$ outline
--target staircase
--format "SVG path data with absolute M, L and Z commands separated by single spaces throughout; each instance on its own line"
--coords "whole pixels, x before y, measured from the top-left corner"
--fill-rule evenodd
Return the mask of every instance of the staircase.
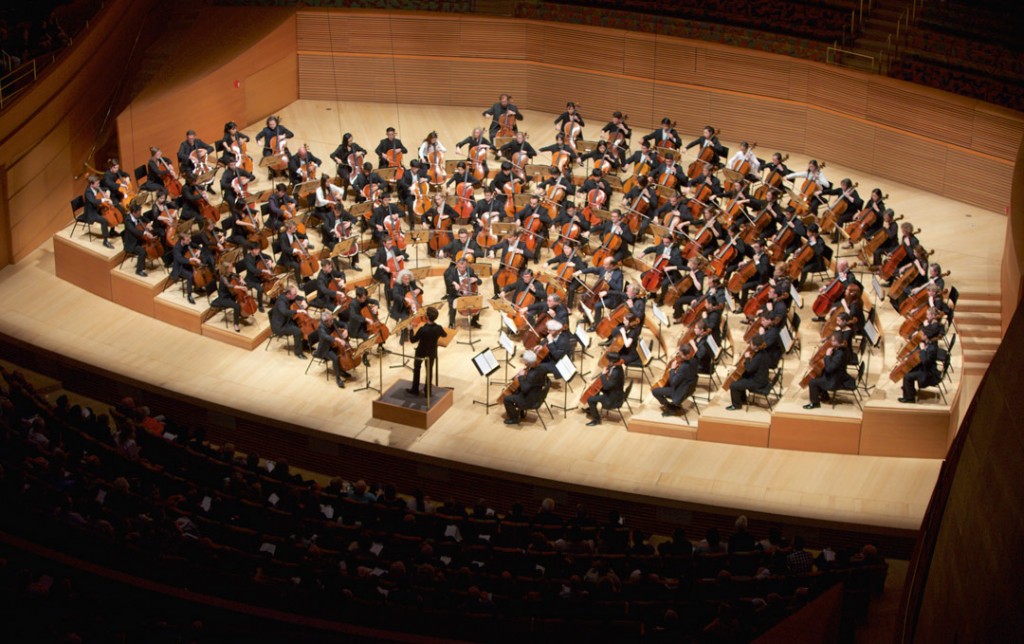
M 962 344 L 963 362 L 965 374 L 979 377 L 984 375 L 1001 341 L 1002 334 L 1001 323 L 1001 306 L 999 293 L 970 292 L 962 292 L 957 303 L 954 317 L 959 339 Z
M 858 37 L 844 48 L 855 55 L 836 58 L 838 62 L 844 66 L 885 73 L 888 66 L 888 61 L 895 51 L 898 27 L 901 19 L 913 4 L 913 0 L 874 0 L 870 13 L 866 13 Z M 868 57 L 875 62 L 869 62 Z

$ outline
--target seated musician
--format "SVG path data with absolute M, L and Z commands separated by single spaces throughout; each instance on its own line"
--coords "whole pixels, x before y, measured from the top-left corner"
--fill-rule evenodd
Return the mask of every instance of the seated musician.
M 554 121 L 556 127 L 556 131 L 563 131 L 565 124 L 572 123 L 578 124 L 581 128 L 585 125 L 584 118 L 580 115 L 574 102 L 570 101 L 566 103 L 566 110 L 559 115 Z
M 821 191 L 822 196 L 836 196 L 840 198 L 836 200 L 835 204 L 845 201 L 847 206 L 844 211 L 836 220 L 836 228 L 842 228 L 856 216 L 864 207 L 864 203 L 856 189 L 853 185 L 852 180 L 848 178 L 843 178 L 838 185 Z M 840 233 L 836 230 L 833 235 L 833 243 L 838 243 Z M 877 197 L 881 197 L 880 190 Z M 874 190 L 871 195 L 874 197 Z
M 429 163 L 429 155 L 434 152 L 447 153 L 447 148 L 438 140 L 438 135 L 436 131 L 431 131 L 423 141 L 419 147 L 418 152 L 418 156 L 422 163 Z
M 655 189 L 648 177 L 642 176 L 636 182 L 633 188 L 623 195 L 622 206 L 629 214 L 635 207 L 640 214 L 640 223 L 636 235 L 639 240 L 644 237 L 651 220 L 651 216 L 656 209 L 658 201 L 658 197 Z M 647 203 L 646 210 L 641 206 Z
M 587 274 L 597 275 L 596 283 L 603 281 L 607 284 L 607 288 L 597 293 L 598 299 L 594 306 L 593 317 L 589 331 L 594 333 L 597 323 L 602 317 L 602 310 L 614 310 L 620 303 L 624 285 L 623 274 L 614 257 L 606 257 L 601 267 L 589 267 L 579 272 L 580 275 Z M 575 301 L 574 294 L 579 287 L 580 282 L 575 280 L 570 283 L 569 294 L 569 299 Z
M 689 181 L 689 186 L 698 191 L 701 186 L 706 185 L 710 186 L 712 194 L 717 197 L 723 196 L 724 191 L 718 178 L 713 173 L 713 166 L 709 165 L 704 165 L 700 175 Z
M 471 219 L 474 223 L 474 228 L 478 227 L 480 221 L 486 217 L 490 222 L 499 221 L 503 213 L 504 203 L 504 198 L 494 190 L 493 185 L 486 185 L 483 189 L 483 198 L 476 201 Z
M 562 303 L 560 295 L 556 293 L 550 293 L 545 298 L 539 299 L 527 307 L 521 307 L 520 312 L 526 315 L 528 320 L 532 326 L 536 326 L 536 318 L 542 313 L 546 313 L 549 319 L 553 319 L 566 326 L 569 324 L 569 309 Z
M 180 235 L 172 250 L 173 260 L 171 274 L 173 280 L 185 279 L 186 299 L 191 304 L 196 304 L 193 297 L 195 269 L 199 267 L 195 264 L 198 260 L 190 257 L 188 252 L 196 248 L 192 241 L 191 234 L 186 232 Z
M 408 154 L 408 150 L 404 145 L 401 140 L 397 138 L 397 133 L 395 127 L 387 127 L 385 138 L 380 140 L 374 151 L 378 158 L 378 168 L 386 168 L 390 166 L 386 156 L 390 151 L 396 151 L 403 154 Z
M 691 212 L 682 196 L 679 192 L 673 191 L 665 203 L 657 207 L 653 212 L 652 219 L 668 229 L 668 233 L 677 239 L 682 239 L 682 232 L 695 221 Z
M 259 307 L 259 312 L 264 312 L 264 281 L 272 279 L 274 263 L 271 256 L 262 252 L 259 245 L 246 243 L 246 252 L 242 259 L 242 265 L 245 272 L 245 282 L 246 286 L 256 291 L 256 296 Z
M 503 263 L 512 264 L 512 255 L 521 255 L 524 259 L 523 266 L 529 260 L 533 258 L 533 254 L 529 252 L 526 246 L 525 236 L 521 230 L 508 236 L 492 247 L 488 252 L 488 256 L 492 258 L 499 258 Z M 500 271 L 496 270 L 492 276 L 492 281 L 494 288 L 494 293 L 496 297 L 500 289 L 498 285 L 498 279 Z
M 726 265 L 722 276 L 727 275 L 736 270 L 740 263 L 753 255 L 753 250 L 744 242 L 740 233 L 740 226 L 739 222 L 733 222 L 727 230 L 722 230 L 719 242 L 719 248 L 724 248 L 731 244 L 737 250 L 732 259 Z M 716 226 L 712 229 L 717 232 L 719 228 Z
M 836 273 L 834 278 L 841 287 L 838 297 L 835 298 L 835 304 L 832 306 L 837 306 L 850 286 L 855 284 L 862 288 L 862 286 L 856 276 L 850 269 L 849 260 L 845 259 L 839 259 L 836 263 Z M 827 283 L 820 286 L 818 292 L 823 293 L 831 287 L 832 283 Z M 815 316 L 814 321 L 822 321 L 826 318 L 822 316 Z
M 604 239 L 607 235 L 611 234 L 620 238 L 622 242 L 618 249 L 614 251 L 613 256 L 616 263 L 622 262 L 622 260 L 631 255 L 631 247 L 636 238 L 623 220 L 621 211 L 618 209 L 612 209 L 610 219 L 603 221 L 599 226 L 594 226 L 591 230 L 591 235 L 597 235 L 599 239 Z
M 697 354 L 693 346 L 686 344 L 673 357 L 668 366 L 669 374 L 668 382 L 662 387 L 653 388 L 651 392 L 654 398 L 658 400 L 662 409 L 662 416 L 671 416 L 678 415 L 685 400 L 691 396 L 696 388 L 698 380 L 698 365 Z
M 763 200 L 752 196 L 748 198 L 749 207 L 759 215 L 763 212 L 767 212 L 770 217 L 767 223 L 760 231 L 762 236 L 766 238 L 773 236 L 777 231 L 780 222 L 786 222 L 786 214 L 778 199 L 780 193 L 774 190 L 768 190 Z
M 933 299 L 936 292 L 941 302 L 941 293 L 945 286 L 941 265 L 935 262 L 929 263 L 922 261 L 927 267 L 926 271 L 919 270 L 917 277 L 905 288 L 903 293 L 897 298 L 890 298 L 894 307 L 898 310 L 906 298 L 916 295 L 921 291 L 926 289 L 931 290 L 932 285 L 936 287 L 929 298 Z M 945 313 L 945 305 L 938 307 Z
M 747 401 L 747 395 L 749 391 L 762 392 L 766 390 L 770 383 L 769 377 L 770 357 L 766 351 L 762 351 L 765 342 L 762 336 L 756 334 L 751 341 L 751 347 L 742 355 L 743 363 L 741 378 L 730 385 L 731 404 L 725 409 L 731 411 L 740 409 Z
M 587 264 L 581 257 L 579 252 L 578 243 L 570 241 L 564 244 L 562 253 L 552 257 L 545 263 L 549 266 L 554 268 L 556 272 L 564 263 L 569 262 L 573 269 L 573 275 L 580 272 L 586 268 Z M 554 275 L 556 279 L 567 292 L 566 305 L 570 309 L 575 306 L 574 298 L 578 288 L 578 283 L 576 279 L 571 278 L 567 283 L 563 280 L 557 279 L 558 275 Z
M 619 146 L 623 148 L 628 148 L 632 133 L 631 128 L 626 124 L 624 116 L 620 110 L 613 112 L 611 121 L 602 128 L 601 132 L 605 140 L 612 141 L 621 134 L 624 138 L 624 142 Z
M 681 188 L 687 186 L 689 182 L 687 175 L 686 170 L 677 163 L 675 154 L 670 152 L 665 154 L 663 160 L 651 171 L 650 178 L 660 185 L 668 185 L 667 177 L 675 177 L 676 181 L 675 188 Z
M 470 236 L 470 229 L 463 227 L 457 231 L 457 236 L 448 244 L 441 249 L 437 258 L 449 258 L 453 264 L 461 256 L 460 254 L 468 253 L 474 258 L 483 257 L 484 253 L 474 238 Z
M 416 282 L 411 271 L 406 269 L 399 272 L 392 290 L 390 311 L 391 317 L 397 321 L 405 320 L 413 315 L 416 311 L 417 299 L 422 297 L 423 289 Z M 408 329 L 403 329 L 399 343 L 404 344 L 408 336 Z
M 545 328 L 547 335 L 545 344 L 548 349 L 548 354 L 543 361 L 541 366 L 547 370 L 549 374 L 555 378 L 561 378 L 556 366 L 558 362 L 567 356 L 571 358 L 576 338 L 569 330 L 568 324 L 564 324 L 555 319 L 549 319 L 546 323 Z
M 696 300 L 703 296 L 705 288 L 705 281 L 706 275 L 703 262 L 700 258 L 695 256 L 687 261 L 686 267 L 681 270 L 680 280 L 684 277 L 684 273 L 688 273 L 692 279 L 692 286 L 686 291 L 680 294 L 673 304 L 673 321 L 677 323 L 681 322 L 684 313 L 684 309 L 690 305 Z
M 566 142 L 564 133 L 560 132 L 556 135 L 555 143 L 539 148 L 539 152 L 550 152 L 553 157 L 556 152 L 564 152 L 568 154 L 570 163 L 576 163 L 578 160 L 578 156 L 575 149 Z
M 125 255 L 135 255 L 136 261 L 135 274 L 141 277 L 148 277 L 145 268 L 147 253 L 144 244 L 145 237 L 143 229 L 143 222 L 141 218 L 141 205 L 137 202 L 132 202 L 124 222 L 125 229 L 122 236 Z
M 713 150 L 713 154 L 710 165 L 719 165 L 720 156 L 727 154 L 726 148 L 722 146 L 718 138 L 715 134 L 715 130 L 711 125 L 706 125 L 703 129 L 701 136 L 686 145 L 686 150 L 699 146 L 698 156 L 703 149 L 709 147 Z
M 936 340 L 944 336 L 946 331 L 942 320 L 942 313 L 937 307 L 929 307 L 924 320 L 919 330 L 923 336 L 932 340 Z
M 154 192 L 165 190 L 163 176 L 174 176 L 174 172 L 169 158 L 163 156 L 162 151 L 157 147 L 151 147 L 149 150 L 151 155 L 146 166 L 147 175 L 146 182 L 141 185 L 139 189 Z
M 702 316 L 711 332 L 713 337 L 717 342 L 721 343 L 721 325 L 724 309 L 727 303 L 726 296 L 726 291 L 722 285 L 722 279 L 711 275 L 705 294 L 707 301 L 707 305 Z
M 529 291 L 533 296 L 535 301 L 546 302 L 547 295 L 546 288 L 543 282 L 536 279 L 533 271 L 527 268 L 522 271 L 520 279 L 504 288 L 501 292 L 503 298 L 510 302 L 515 302 L 524 291 Z
M 223 228 L 226 233 L 226 241 L 237 246 L 244 246 L 252 236 L 255 243 L 255 238 L 260 231 L 259 221 L 254 212 L 248 208 L 246 202 L 241 198 L 229 204 L 230 208 L 227 216 L 223 222 Z
M 601 383 L 601 388 L 600 392 L 591 396 L 588 401 L 588 408 L 586 412 L 590 419 L 586 426 L 596 426 L 601 424 L 601 416 L 598 407 L 617 409 L 624 403 L 624 387 L 625 381 L 624 370 L 620 362 L 620 355 L 616 352 L 609 352 L 606 356 L 608 363 L 599 376 Z
M 507 159 L 511 160 L 515 154 L 525 152 L 527 156 L 530 160 L 537 156 L 537 152 L 530 143 L 526 140 L 525 133 L 521 132 L 517 132 L 513 140 L 501 147 L 499 150 L 500 155 Z
M 548 167 L 548 177 L 540 183 L 538 187 L 541 194 L 547 195 L 551 191 L 551 200 L 556 201 L 563 202 L 569 197 L 575 195 L 577 191 L 576 187 L 571 178 L 571 172 L 568 168 L 564 174 L 555 166 Z M 561 199 L 557 198 L 557 193 L 552 189 L 556 186 L 561 189 L 562 193 Z
M 480 184 L 468 170 L 466 162 L 461 160 L 456 163 L 456 169 L 444 184 L 446 188 L 453 186 L 457 188 L 460 184 L 467 183 L 471 184 L 474 188 Z
M 221 152 L 221 156 L 218 160 L 218 164 L 226 166 L 233 162 L 235 159 L 233 148 L 237 146 L 239 153 L 243 143 L 250 141 L 248 136 L 238 131 L 237 123 L 230 121 L 224 124 L 222 138 L 219 142 L 219 148 Z
M 409 259 L 408 253 L 395 247 L 392 237 L 386 237 L 378 248 L 376 254 L 371 262 L 371 267 L 374 271 L 374 279 L 384 285 L 386 298 L 390 300 L 391 285 L 393 278 L 397 278 L 397 267 Z
M 341 142 L 335 150 L 331 153 L 330 158 L 336 163 L 337 169 L 337 175 L 341 180 L 343 186 L 350 185 L 352 175 L 359 170 L 350 165 L 349 159 L 350 155 L 361 153 L 365 155 L 367 151 L 361 146 L 353 140 L 353 135 L 350 133 L 345 133 L 342 138 Z
M 770 258 L 765 251 L 765 243 L 761 240 L 757 240 L 751 246 L 753 254 L 751 259 L 756 267 L 756 272 L 750 279 L 745 282 L 741 288 L 740 297 L 740 308 L 746 305 L 751 290 L 756 289 L 770 280 L 773 273 L 773 268 L 771 264 Z
M 887 209 L 882 198 L 883 196 L 880 188 L 874 188 L 871 193 L 870 198 L 865 206 L 874 211 L 874 224 L 864 229 L 864 239 L 870 239 L 869 235 L 880 229 L 880 224 L 884 219 L 884 214 Z M 848 244 L 847 248 L 852 248 L 853 244 Z
M 627 306 L 627 310 L 643 324 L 646 316 L 646 306 L 647 300 L 641 293 L 640 285 L 631 282 L 626 285 L 623 295 L 624 296 L 623 303 Z
M 747 141 L 742 141 L 736 153 L 728 160 L 727 167 L 733 170 L 737 170 L 744 162 L 749 163 L 749 170 L 747 174 L 744 178 L 747 182 L 757 182 L 760 171 L 760 159 L 754 154 Z
M 361 286 L 356 286 L 356 295 L 348 305 L 348 333 L 349 337 L 365 340 L 371 336 L 368 327 L 370 321 L 363 314 L 363 308 L 368 306 L 372 313 L 379 315 L 380 307 L 380 302 L 370 296 L 370 292 Z
M 292 342 L 294 355 L 302 360 L 306 357 L 303 351 L 303 338 L 301 329 L 294 320 L 294 313 L 291 307 L 293 303 L 300 302 L 304 303 L 304 298 L 298 295 L 298 288 L 293 285 L 287 288 L 284 293 L 278 295 L 269 314 L 269 319 L 272 332 L 277 336 L 290 336 Z
M 115 157 L 108 160 L 108 168 L 102 176 L 100 184 L 102 189 L 108 191 L 116 207 L 121 211 L 122 215 L 127 215 L 127 211 L 125 207 L 122 203 L 126 196 L 121 190 L 121 185 L 118 181 L 127 181 L 128 185 L 131 186 L 131 179 L 130 175 L 122 170 L 119 161 Z
M 236 333 L 240 331 L 241 306 L 234 295 L 231 283 L 231 279 L 237 277 L 233 272 L 222 275 L 219 275 L 217 279 L 217 295 L 210 303 L 210 308 L 218 310 L 231 310 L 233 315 L 233 328 Z
M 204 142 L 198 138 L 194 130 L 188 130 L 186 134 L 186 139 L 182 141 L 177 152 L 177 160 L 180 173 L 184 175 L 190 172 L 194 174 L 199 174 L 200 168 L 204 165 L 210 165 L 206 163 L 207 156 L 214 152 L 214 147 Z
M 446 296 L 449 306 L 449 328 L 455 328 L 456 308 L 456 300 L 460 297 L 471 294 L 472 286 L 481 284 L 482 280 L 476 275 L 465 256 L 452 263 L 445 271 L 444 276 L 446 288 Z M 479 312 L 471 317 L 470 323 L 473 328 L 480 328 Z M 459 232 L 461 238 L 463 230 Z
M 513 131 L 518 132 L 517 122 L 523 120 L 524 117 L 518 107 L 510 102 L 511 96 L 507 94 L 501 94 L 498 102 L 494 104 L 488 109 L 483 112 L 481 116 L 490 117 L 492 121 L 489 127 L 489 136 L 492 141 L 500 130 L 500 121 L 501 117 L 508 113 L 515 115 L 513 122 Z
M 764 347 L 763 351 L 767 353 L 769 357 L 769 368 L 775 368 L 782 359 L 785 349 L 781 336 L 781 330 L 786 324 L 786 318 L 785 314 L 779 315 L 778 312 L 773 312 L 762 317 L 760 321 L 761 327 L 758 332 L 764 340 Z
M 395 231 L 396 236 L 399 231 L 403 231 L 403 224 L 401 218 L 401 211 L 398 206 L 393 203 L 388 193 L 382 193 L 381 198 L 381 205 L 373 210 L 373 214 L 371 218 L 369 227 L 373 236 L 377 241 L 379 245 L 385 237 L 392 237 L 391 231 Z
M 588 194 L 591 190 L 598 189 L 605 193 L 606 197 L 610 198 L 612 191 L 608 182 L 604 178 L 600 169 L 594 168 L 583 184 L 579 191 L 584 194 Z M 606 198 L 605 204 L 609 203 Z
M 431 201 L 431 207 L 422 214 L 421 220 L 425 228 L 429 230 L 440 230 L 446 227 L 450 230 L 453 226 L 455 221 L 459 216 L 457 211 L 445 201 L 445 197 L 443 193 L 438 192 L 433 195 Z
M 289 176 L 294 186 L 309 180 L 309 164 L 313 164 L 317 169 L 322 165 L 322 161 L 308 150 L 308 146 L 304 145 L 299 147 L 295 154 L 291 155 L 288 165 Z
M 232 159 L 225 169 L 221 176 L 220 181 L 221 191 L 224 201 L 230 204 L 243 197 L 244 187 L 250 182 L 255 181 L 255 175 L 245 170 L 239 158 L 234 157 L 233 153 L 227 153 Z
M 323 311 L 320 316 L 320 322 L 316 335 L 316 347 L 313 354 L 316 358 L 326 360 L 331 363 L 337 386 L 341 389 L 345 387 L 345 380 L 353 378 L 352 374 L 341 368 L 338 347 L 339 342 L 348 343 L 348 332 L 346 328 L 337 322 L 334 315 L 328 311 Z
M 830 345 L 825 354 L 824 361 L 824 367 L 821 375 L 811 380 L 809 384 L 809 403 L 804 405 L 804 409 L 815 409 L 820 408 L 820 401 L 829 401 L 828 392 L 839 389 L 852 389 L 855 385 L 854 378 L 847 372 L 847 366 L 850 362 L 850 346 L 841 333 L 835 332 L 829 339 Z
M 88 225 L 94 223 L 100 225 L 103 246 L 109 249 L 114 249 L 113 244 L 109 241 L 110 233 L 110 227 L 107 221 L 101 214 L 101 202 L 105 199 L 110 199 L 102 191 L 100 185 L 101 181 L 99 176 L 91 174 L 88 177 L 88 186 L 83 196 L 85 202 L 83 213 L 77 217 L 78 221 Z
M 776 151 L 772 156 L 771 160 L 763 165 L 762 170 L 769 174 L 774 171 L 784 176 L 790 173 L 790 169 L 784 164 L 782 153 Z M 771 190 L 768 192 L 776 192 L 775 190 Z
M 440 339 L 447 334 L 442 327 L 435 322 L 440 315 L 435 307 L 427 307 L 426 312 L 426 322 L 411 334 L 410 339 L 416 346 L 412 385 L 406 392 L 414 396 L 419 396 L 420 373 L 423 363 L 427 361 L 425 382 L 426 390 L 430 390 L 436 369 L 435 364 L 438 358 L 437 348 Z
M 283 229 L 276 239 L 276 249 L 279 254 L 278 264 L 285 268 L 293 271 L 296 283 L 301 284 L 303 281 L 300 269 L 301 263 L 300 251 L 295 247 L 299 245 L 303 245 L 303 241 L 297 231 L 297 223 L 293 220 L 288 220 L 285 224 Z
M 813 250 L 813 257 L 803 266 L 800 277 L 797 284 L 797 289 L 802 289 L 808 275 L 812 272 L 819 272 L 825 270 L 825 266 L 824 251 L 826 247 L 824 240 L 820 237 L 818 223 L 812 223 L 807 228 L 807 243 Z
M 924 387 L 934 386 L 938 384 L 942 376 L 938 368 L 938 348 L 936 340 L 926 337 L 919 343 L 918 350 L 920 354 L 920 363 L 904 376 L 902 383 L 902 389 L 903 395 L 897 400 L 901 403 L 916 403 L 917 390 Z
M 643 329 L 642 320 L 631 313 L 627 313 L 622 322 L 613 331 L 610 338 L 614 339 L 617 335 L 623 339 L 621 350 L 619 348 L 619 357 L 625 366 L 643 366 L 643 358 L 639 351 L 640 339 Z
M 317 275 L 314 283 L 316 296 L 309 304 L 312 307 L 330 310 L 336 309 L 337 304 L 337 297 L 335 291 L 331 287 L 343 290 L 346 283 L 346 279 L 343 271 L 336 271 L 331 261 L 321 261 L 321 269 Z
M 278 137 L 279 145 L 282 140 L 294 138 L 294 134 L 280 123 L 279 117 L 275 116 L 271 116 L 266 119 L 265 126 L 255 137 L 257 142 L 263 141 L 263 145 L 262 156 L 268 156 L 279 152 L 271 147 L 271 141 L 274 137 Z
M 681 279 L 681 272 L 685 266 L 678 244 L 673 238 L 667 236 L 659 238 L 659 243 L 643 249 L 642 255 L 655 255 L 650 265 L 655 266 L 663 259 L 666 264 L 663 269 L 664 275 L 656 302 L 659 306 L 663 303 L 669 288 Z
M 571 201 L 564 201 L 561 205 L 557 214 L 552 221 L 552 225 L 560 231 L 563 226 L 573 221 L 579 227 L 582 238 L 587 236 L 582 234 L 590 231 L 590 225 L 586 218 L 580 215 L 575 203 Z
M 532 258 L 535 264 L 538 260 L 540 247 L 552 222 L 546 207 L 541 204 L 539 195 L 534 194 L 530 196 L 529 201 L 524 207 L 516 212 L 514 216 L 516 222 L 521 227 L 526 228 L 527 220 L 534 215 L 538 217 L 541 224 L 541 230 L 538 234 L 539 239 L 537 241 L 538 249 Z
M 460 141 L 455 146 L 456 153 L 463 147 L 467 147 L 467 155 L 466 160 L 471 161 L 468 154 L 474 147 L 485 146 L 489 148 L 493 147 L 492 143 L 487 137 L 483 136 L 483 132 L 481 128 L 475 128 L 471 135 Z M 483 163 L 483 168 L 485 177 L 489 176 L 489 170 L 485 159 Z
M 185 183 L 182 188 L 181 205 L 181 211 L 180 220 L 187 221 L 198 219 L 201 213 L 201 202 L 205 198 L 203 186 L 197 185 L 197 177 L 193 172 L 187 171 L 185 175 Z
M 661 127 L 644 136 L 642 140 L 645 143 L 652 144 L 656 147 L 665 147 L 670 146 L 676 149 L 681 148 L 682 142 L 678 133 L 673 127 L 673 122 L 669 117 L 664 117 L 661 121 Z M 707 132 L 707 127 L 704 131 Z
M 818 185 L 818 193 L 810 197 L 808 204 L 811 214 L 817 215 L 821 200 L 820 195 L 822 190 L 830 189 L 831 183 L 825 176 L 817 161 L 813 159 L 808 162 L 807 170 L 803 172 L 792 172 L 786 175 L 784 179 L 793 181 L 798 178 L 813 181 Z
M 659 165 L 657 154 L 652 150 L 649 142 L 643 142 L 640 149 L 635 151 L 623 160 L 623 166 L 631 164 L 634 166 L 634 172 L 642 165 L 648 165 L 648 178 L 651 171 Z
M 843 340 L 848 346 L 851 345 L 855 334 L 854 328 L 851 322 L 852 318 L 851 314 L 844 311 L 837 313 L 835 333 L 839 333 Z
M 539 368 L 537 357 L 533 351 L 528 350 L 523 352 L 522 357 L 524 368 L 519 371 L 515 377 L 519 384 L 518 391 L 506 396 L 503 402 L 506 412 L 506 419 L 504 423 L 508 425 L 519 425 L 526 408 L 532 408 L 543 401 L 544 387 L 547 381 L 547 370 Z
M 387 191 L 387 183 L 378 173 L 373 170 L 372 164 L 366 161 L 352 179 L 352 187 L 355 192 L 355 203 L 361 203 L 367 200 L 364 190 L 367 186 L 374 185 L 383 191 Z M 413 173 L 407 172 L 403 175 L 403 179 Z
M 356 219 L 339 202 L 335 208 L 329 208 L 321 214 L 320 232 L 325 248 L 329 250 L 344 239 L 356 235 Z M 352 269 L 359 270 L 359 251 L 349 256 Z M 335 256 L 333 260 L 337 267 L 339 257 Z
M 694 324 L 695 333 L 695 337 L 691 344 L 695 352 L 695 360 L 697 364 L 697 369 L 699 374 L 708 375 L 714 372 L 716 356 L 711 347 L 709 340 L 712 336 L 712 331 L 707 325 L 705 319 L 700 319 Z
M 900 242 L 899 227 L 894 218 L 894 212 L 891 208 L 887 208 L 884 213 L 882 218 L 876 222 L 874 226 L 865 231 L 864 238 L 870 239 L 881 230 L 885 230 L 885 237 L 881 244 L 877 247 L 872 256 L 872 266 L 881 266 L 883 256 L 890 254 L 898 247 Z

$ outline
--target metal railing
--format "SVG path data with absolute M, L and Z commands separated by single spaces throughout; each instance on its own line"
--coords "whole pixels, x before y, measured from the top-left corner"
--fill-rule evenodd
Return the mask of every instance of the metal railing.
M 19 94 L 30 86 L 37 78 L 40 70 L 38 63 L 39 56 L 27 62 L 0 78 L 0 112 L 12 102 Z
M 881 73 L 886 57 L 885 52 L 878 52 L 877 56 L 861 53 L 846 49 L 834 45 L 828 47 L 826 54 L 826 64 L 849 66 L 866 69 L 877 73 Z

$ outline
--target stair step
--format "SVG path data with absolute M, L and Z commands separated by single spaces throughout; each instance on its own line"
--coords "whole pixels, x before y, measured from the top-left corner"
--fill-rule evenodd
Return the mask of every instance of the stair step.
M 1001 302 L 967 300 L 960 298 L 956 304 L 956 315 L 967 312 L 978 313 L 990 313 L 1001 314 Z
M 988 367 L 987 365 L 983 367 L 978 366 L 966 367 L 965 366 L 964 373 L 968 375 L 980 377 L 984 376 L 987 373 Z
M 985 338 L 965 337 L 962 341 L 962 345 L 966 353 L 977 351 L 996 351 L 1002 342 L 999 338 Z
M 959 323 L 967 325 L 984 325 L 1001 326 L 1002 319 L 1000 313 L 986 312 L 962 311 L 958 308 L 955 312 L 955 320 Z
M 961 324 L 957 320 L 957 331 L 960 336 L 964 338 L 972 338 L 976 339 L 985 338 L 990 338 L 1001 339 L 1002 335 L 1001 328 L 997 326 L 985 325 L 969 325 Z
M 997 292 L 978 292 L 960 291 L 960 301 L 967 300 L 1001 301 L 1001 293 Z
M 994 357 L 996 350 L 979 350 L 975 349 L 964 353 L 964 364 L 989 364 Z

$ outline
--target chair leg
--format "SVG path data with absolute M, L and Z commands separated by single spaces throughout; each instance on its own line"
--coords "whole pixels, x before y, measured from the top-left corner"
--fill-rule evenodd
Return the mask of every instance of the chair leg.
M 311 355 L 311 357 L 304 372 L 304 375 L 308 375 L 308 371 L 309 371 L 316 357 Z

